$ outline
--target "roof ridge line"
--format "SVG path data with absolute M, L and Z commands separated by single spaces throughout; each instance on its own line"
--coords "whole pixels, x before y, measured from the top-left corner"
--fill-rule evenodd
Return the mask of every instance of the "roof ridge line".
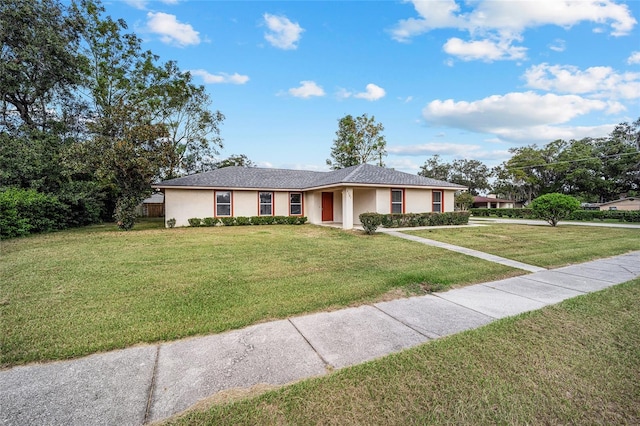
M 345 182 L 349 180 L 364 164 L 360 164 L 356 166 L 353 171 L 348 174 L 343 180 L 343 182 Z

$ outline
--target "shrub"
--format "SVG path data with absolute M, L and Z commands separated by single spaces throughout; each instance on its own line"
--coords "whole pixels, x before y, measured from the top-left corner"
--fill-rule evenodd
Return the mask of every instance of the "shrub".
M 387 216 L 392 216 L 390 215 L 384 215 L 376 213 L 363 213 L 359 215 L 360 221 L 364 229 L 367 234 L 374 234 L 378 226 L 380 226 L 383 222 L 383 218 Z
M 536 216 L 545 220 L 555 227 L 559 221 L 570 217 L 572 213 L 580 208 L 580 202 L 573 197 L 567 195 L 556 193 L 549 193 L 532 200 L 531 207 Z
M 246 217 L 236 217 L 235 224 L 239 226 L 242 226 L 251 225 L 251 223 L 250 218 Z
M 167 226 L 170 228 L 174 228 L 176 224 L 176 219 L 174 218 L 172 218 L 167 220 Z
M 56 196 L 44 194 L 33 190 L 11 188 L 0 192 L 0 238 L 9 238 L 36 233 L 47 232 L 67 228 L 68 207 L 61 202 Z
M 212 226 L 216 226 L 217 222 L 218 224 L 218 219 L 216 218 L 211 217 L 207 217 L 203 219 L 202 220 L 202 226 L 210 227 Z
M 197 227 L 201 226 L 202 220 L 199 218 L 189 218 L 188 220 L 189 226 L 193 227 Z
M 474 200 L 474 196 L 470 193 L 465 191 L 455 195 L 455 205 L 458 210 L 463 211 L 468 211 L 473 204 Z
M 233 217 L 221 217 L 220 220 L 224 226 L 234 226 L 235 224 L 235 218 Z

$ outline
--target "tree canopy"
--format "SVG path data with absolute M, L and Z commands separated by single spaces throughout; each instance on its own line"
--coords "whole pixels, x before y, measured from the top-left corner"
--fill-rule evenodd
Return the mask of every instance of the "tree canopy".
M 79 225 L 114 216 L 123 229 L 131 228 L 134 208 L 150 191 L 153 180 L 173 177 L 213 168 L 218 148 L 223 147 L 219 128 L 225 117 L 219 112 L 211 110 L 211 100 L 204 87 L 193 84 L 190 74 L 182 71 L 174 61 L 163 62 L 150 51 L 143 49 L 141 39 L 128 30 L 127 23 L 104 15 L 104 9 L 98 0 L 78 0 L 66 5 L 55 0 L 22 0 L 0 2 L 0 188 L 25 188 L 55 195 L 71 207 Z
M 369 117 L 366 113 L 355 118 L 351 115 L 347 115 L 340 119 L 333 145 L 330 154 L 331 158 L 326 160 L 327 165 L 335 170 L 366 163 L 374 162 L 380 166 L 384 166 L 383 157 L 386 156 L 386 139 L 382 133 L 384 130 L 382 123 L 377 123 L 374 116 Z

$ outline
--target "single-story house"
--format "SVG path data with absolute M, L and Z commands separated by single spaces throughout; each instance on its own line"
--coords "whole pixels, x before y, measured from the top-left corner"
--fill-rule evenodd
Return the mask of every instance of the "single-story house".
M 311 224 L 340 223 L 345 230 L 359 224 L 359 215 L 366 212 L 397 213 L 454 212 L 454 195 L 456 191 L 465 190 L 463 186 L 368 164 L 362 164 L 330 172 L 242 167 L 228 167 L 160 182 L 151 186 L 164 192 L 165 218 L 176 220 L 176 226 L 187 226 L 189 218 L 252 216 L 306 216 Z
M 161 192 L 155 192 L 149 197 L 143 200 L 136 210 L 137 216 L 148 217 L 164 217 L 164 194 Z
M 640 210 L 640 197 L 629 197 L 603 203 L 599 204 L 600 210 Z
M 478 196 L 474 196 L 473 208 L 514 208 L 515 204 L 515 200 L 507 200 L 498 198 L 490 193 L 487 197 Z

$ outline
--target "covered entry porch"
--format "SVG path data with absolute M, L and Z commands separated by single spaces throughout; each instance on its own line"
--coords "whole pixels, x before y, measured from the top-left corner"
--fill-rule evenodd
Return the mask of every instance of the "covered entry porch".
M 307 214 L 311 223 L 340 225 L 344 229 L 351 229 L 360 224 L 359 214 L 367 212 L 390 213 L 390 188 L 350 187 L 340 187 L 328 188 L 308 193 L 308 205 Z

